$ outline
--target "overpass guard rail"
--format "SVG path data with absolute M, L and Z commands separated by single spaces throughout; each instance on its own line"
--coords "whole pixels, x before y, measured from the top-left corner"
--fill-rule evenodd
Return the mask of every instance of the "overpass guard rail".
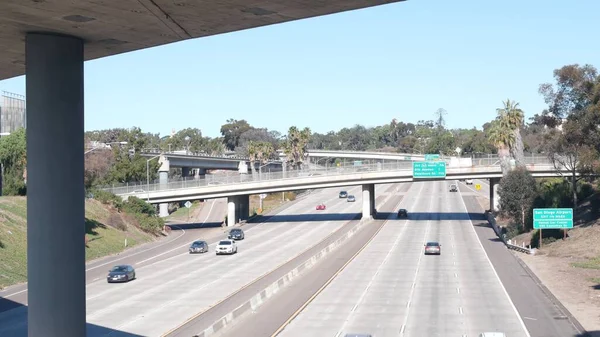
M 251 174 L 225 175 L 206 175 L 205 179 L 195 179 L 175 181 L 170 181 L 164 184 L 154 183 L 149 185 L 143 183 L 118 186 L 105 187 L 103 190 L 119 195 L 134 193 L 139 193 L 200 187 L 207 186 L 213 186 L 255 182 L 306 178 L 316 176 L 335 176 L 365 172 L 381 172 L 402 171 L 407 175 L 412 175 L 412 162 L 393 162 L 391 163 L 379 163 L 367 165 L 362 165 L 346 167 L 332 167 L 324 169 L 298 170 L 293 170 L 274 172 L 264 172 L 260 174 L 257 172 Z M 485 160 L 483 165 L 476 162 L 469 166 L 453 167 L 447 163 L 449 172 L 458 174 L 462 173 L 493 172 L 500 172 L 502 168 L 497 164 L 488 164 Z M 549 170 L 554 167 L 546 157 L 527 157 L 524 164 L 533 169 L 537 165 Z

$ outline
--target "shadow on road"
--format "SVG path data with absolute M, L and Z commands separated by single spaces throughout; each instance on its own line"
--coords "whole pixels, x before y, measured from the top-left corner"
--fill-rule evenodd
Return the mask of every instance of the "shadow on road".
M 600 331 L 596 331 L 598 330 L 594 331 L 587 331 L 589 332 L 574 335 L 573 337 L 600 337 Z
M 337 221 L 348 221 L 362 218 L 361 217 L 361 213 L 313 213 L 309 214 L 285 215 L 276 215 L 258 216 L 253 218 L 251 222 L 271 223 L 280 222 L 314 222 Z
M 411 212 L 408 210 L 408 220 L 415 221 L 423 221 L 436 220 L 441 221 L 452 220 L 456 221 L 465 220 L 485 220 L 485 215 L 482 213 L 475 213 L 453 212 Z M 398 218 L 397 213 L 387 212 L 377 212 L 376 218 L 379 219 L 402 220 L 406 220 L 407 218 Z
M 14 324 L 14 330 L 9 326 L 4 325 L 0 326 L 0 336 L 23 337 L 27 337 L 27 330 L 24 326 L 27 322 L 27 306 L 9 299 L 0 297 L 0 313 L 10 310 L 14 310 L 12 312 L 6 314 L 12 316 L 9 321 Z M 117 337 L 141 337 L 143 336 L 118 330 L 89 323 L 87 323 L 87 337 L 100 336 L 104 336 L 108 335 Z
M 172 223 L 165 225 L 168 226 L 174 231 L 183 229 L 184 230 L 194 229 L 205 228 L 215 228 L 220 227 L 222 226 L 222 222 L 208 222 L 204 223 Z

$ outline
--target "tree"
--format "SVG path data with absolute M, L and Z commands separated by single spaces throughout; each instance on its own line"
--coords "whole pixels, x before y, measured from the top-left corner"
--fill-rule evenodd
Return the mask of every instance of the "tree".
M 288 161 L 292 167 L 296 169 L 300 168 L 304 162 L 306 155 L 307 145 L 310 139 L 311 133 L 310 129 L 307 127 L 300 131 L 297 127 L 293 126 L 289 128 L 284 149 Z
M 246 120 L 242 120 L 228 119 L 226 124 L 222 125 L 220 131 L 227 149 L 232 151 L 239 146 L 239 139 L 242 134 L 252 128 Z
M 196 128 L 186 128 L 178 132 L 169 139 L 172 149 L 177 149 L 184 150 L 188 151 L 193 154 L 198 154 L 202 152 L 206 149 L 206 144 L 205 139 L 202 135 L 201 129 Z
M 505 119 L 496 119 L 492 121 L 491 126 L 487 130 L 487 135 L 489 140 L 497 149 L 503 174 L 506 175 L 510 170 L 510 165 L 509 161 L 510 157 L 510 146 L 514 141 L 514 133 L 507 124 Z
M 439 108 L 435 113 L 435 126 L 438 132 L 440 132 L 445 129 L 445 125 L 446 125 L 444 116 L 447 115 L 447 111 L 443 108 Z
M 2 191 L 3 195 L 26 195 L 26 181 L 25 183 L 27 161 L 26 152 L 26 133 L 23 127 L 8 135 L 0 138 L 0 162 L 2 165 Z
M 258 142 L 262 143 L 266 142 L 270 143 L 273 148 L 277 150 L 278 146 L 279 140 L 273 136 L 277 134 L 270 132 L 265 128 L 253 128 L 240 135 L 238 146 L 235 150 L 238 155 L 244 156 L 248 155 L 248 144 L 251 142 Z
M 501 179 L 499 188 L 500 204 L 501 211 L 508 215 L 515 223 L 521 225 L 521 232 L 525 231 L 526 225 L 527 214 L 531 211 L 533 203 L 538 194 L 536 181 L 527 169 L 523 167 L 518 167 L 509 172 Z
M 85 154 L 84 162 L 85 164 L 84 178 L 86 189 L 97 185 L 105 181 L 114 163 L 114 153 L 109 149 L 99 149 Z
M 511 137 L 512 141 L 508 144 L 510 153 L 515 160 L 517 166 L 524 165 L 523 142 L 521 135 L 521 129 L 524 123 L 524 113 L 519 107 L 519 103 L 508 99 L 503 102 L 503 107 L 497 109 L 498 118 L 503 120 L 505 127 L 513 132 L 513 137 Z

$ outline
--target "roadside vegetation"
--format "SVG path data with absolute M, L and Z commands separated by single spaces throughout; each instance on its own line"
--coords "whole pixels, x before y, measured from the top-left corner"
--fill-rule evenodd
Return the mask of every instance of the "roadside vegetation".
M 156 235 L 143 231 L 135 215 L 125 212 L 120 212 L 113 207 L 102 203 L 98 200 L 88 199 L 86 203 L 86 218 L 85 222 L 86 232 L 86 260 L 89 261 L 101 257 L 118 253 L 129 247 L 154 240 Z M 27 227 L 26 217 L 27 207 L 25 197 L 0 197 L 0 289 L 13 284 L 25 282 L 27 277 L 26 251 L 27 247 L 26 239 Z

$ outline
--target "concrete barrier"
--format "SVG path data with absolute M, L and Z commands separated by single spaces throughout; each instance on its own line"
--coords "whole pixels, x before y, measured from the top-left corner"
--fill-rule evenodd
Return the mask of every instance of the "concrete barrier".
M 502 230 L 497 224 L 496 220 L 494 216 L 490 211 L 486 211 L 486 217 L 489 223 L 492 227 L 497 236 L 501 239 L 507 248 L 518 251 L 528 254 L 534 254 L 535 250 L 524 246 L 515 245 L 509 239 L 508 242 L 503 234 L 502 236 Z
M 240 319 L 253 312 L 257 309 L 266 301 L 298 277 L 303 272 L 313 267 L 318 262 L 327 256 L 346 241 L 353 237 L 356 233 L 368 224 L 372 223 L 372 221 L 361 221 L 352 229 L 314 255 L 297 267 L 293 269 L 242 304 L 221 318 L 203 331 L 192 337 L 207 337 L 215 334 L 235 321 Z

